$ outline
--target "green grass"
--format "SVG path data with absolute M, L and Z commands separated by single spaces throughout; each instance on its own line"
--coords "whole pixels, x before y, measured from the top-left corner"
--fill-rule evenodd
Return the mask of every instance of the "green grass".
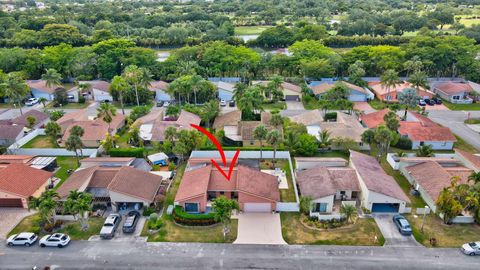
M 471 119 L 467 119 L 463 122 L 466 124 L 480 124 L 480 118 L 469 118 Z
M 48 136 L 44 135 L 38 135 L 31 140 L 29 141 L 20 148 L 59 148 L 59 146 L 52 142 L 50 138 Z
M 127 130 L 124 130 L 121 134 L 119 133 L 116 134 L 120 136 L 119 137 L 117 141 L 116 140 L 117 145 L 121 148 L 128 148 L 132 147 L 128 144 L 129 135 Z
M 457 140 L 454 144 L 454 148 L 457 148 L 464 151 L 472 153 L 477 153 L 478 151 L 478 149 L 477 149 L 465 141 L 460 137 L 456 135 L 455 136 Z
M 377 110 L 381 110 L 389 106 L 388 105 L 388 104 L 376 98 L 375 99 L 368 101 L 369 105 L 374 109 Z
M 53 101 L 46 106 L 49 109 L 81 109 L 86 108 L 91 104 L 87 102 L 83 103 L 79 103 L 73 102 L 67 104 L 60 107 L 54 107 L 53 105 Z
M 271 26 L 237 26 L 239 27 L 235 27 L 235 35 L 255 35 L 259 34 L 270 27 Z
M 282 234 L 285 241 L 289 244 L 307 244 L 330 245 L 344 245 L 367 246 L 379 246 L 383 245 L 385 241 L 373 218 L 365 219 L 357 219 L 356 224 L 345 228 L 341 228 L 330 230 L 320 231 L 307 228 L 300 221 L 300 213 L 293 213 L 281 212 L 281 218 Z M 378 241 L 375 243 L 375 236 L 377 236 Z
M 289 189 L 280 189 L 280 201 L 283 202 L 296 202 L 296 199 L 295 190 L 293 186 L 293 181 L 291 176 L 289 163 L 288 160 L 284 159 L 277 159 L 275 163 L 275 167 L 278 168 L 282 168 L 282 170 L 286 172 L 287 181 Z M 270 170 L 273 168 L 272 165 L 272 159 L 264 159 L 260 164 L 260 169 L 265 170 Z
M 67 170 L 71 169 L 72 171 L 78 168 L 76 157 L 70 157 L 60 156 L 56 158 L 57 164 L 60 168 L 59 169 L 55 174 L 55 176 L 61 179 L 60 183 L 55 187 L 57 188 L 62 185 L 65 180 L 70 176 L 67 172 Z
M 262 108 L 265 110 L 282 110 L 286 109 L 286 103 L 282 101 L 278 101 L 280 102 L 272 103 L 264 103 L 262 104 Z
M 466 27 L 470 27 L 475 24 L 480 24 L 480 20 L 479 15 L 476 15 L 477 18 L 471 18 L 476 16 L 474 15 L 459 15 L 461 16 L 456 16 L 456 18 L 460 18 L 460 19 L 459 23 L 464 25 Z
M 302 101 L 303 105 L 306 110 L 310 110 L 321 109 L 320 105 L 317 99 L 316 98 L 312 98 L 307 101 L 304 99 L 302 99 Z
M 8 236 L 15 234 L 17 234 L 23 232 L 35 232 L 35 231 L 34 227 L 38 227 L 38 225 L 40 221 L 40 217 L 38 214 L 34 214 L 26 217 L 15 226 L 8 234 Z
M 473 111 L 480 110 L 480 103 L 462 104 L 457 104 L 451 103 L 445 100 L 443 100 L 443 103 L 448 109 L 453 110 L 460 110 Z
M 412 226 L 413 235 L 417 241 L 427 247 L 432 247 L 429 240 L 431 238 L 435 238 L 437 242 L 437 247 L 451 247 L 458 248 L 463 244 L 474 240 L 478 240 L 480 233 L 480 226 L 476 224 L 463 224 L 445 225 L 441 219 L 433 213 L 426 216 L 424 226 L 424 230 L 422 233 L 421 229 L 423 216 L 421 215 L 416 216 L 412 215 L 406 215 L 407 218 Z

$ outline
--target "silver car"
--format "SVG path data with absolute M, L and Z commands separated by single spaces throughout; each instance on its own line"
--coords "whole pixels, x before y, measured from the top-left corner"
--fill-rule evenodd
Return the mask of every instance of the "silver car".
M 480 242 L 472 242 L 462 245 L 461 250 L 464 254 L 472 256 L 479 255 L 480 255 Z
M 102 228 L 101 229 L 100 233 L 100 237 L 104 239 L 109 239 L 113 238 L 118 227 L 121 221 L 121 215 L 119 214 L 114 213 L 109 215 L 106 219 Z

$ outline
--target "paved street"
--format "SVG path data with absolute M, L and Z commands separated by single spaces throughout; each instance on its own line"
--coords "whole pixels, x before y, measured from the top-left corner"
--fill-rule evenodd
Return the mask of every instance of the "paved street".
M 70 246 L 62 249 L 33 247 L 18 247 L 10 248 L 4 245 L 0 246 L 0 269 L 31 269 L 34 264 L 40 269 L 46 265 L 57 266 L 51 269 L 222 269 L 364 269 L 369 270 L 386 269 L 477 269 L 480 265 L 480 257 L 471 257 L 461 254 L 458 249 L 428 249 L 421 247 L 405 247 L 401 248 L 387 247 L 318 246 L 252 245 L 178 243 L 150 243 L 115 241 L 80 241 L 72 242 Z
M 464 123 L 464 120 L 467 119 L 468 111 L 447 111 L 437 110 L 435 111 L 429 111 L 428 117 L 434 121 L 442 125 L 451 129 L 454 133 L 479 150 L 480 150 L 480 134 L 467 127 Z M 480 118 L 480 111 L 470 111 L 470 118 Z

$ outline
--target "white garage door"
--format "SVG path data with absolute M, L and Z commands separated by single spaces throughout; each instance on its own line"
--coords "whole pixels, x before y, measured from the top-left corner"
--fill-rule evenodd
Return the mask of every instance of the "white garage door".
M 245 203 L 244 206 L 244 212 L 270 212 L 271 210 L 271 204 L 269 203 Z

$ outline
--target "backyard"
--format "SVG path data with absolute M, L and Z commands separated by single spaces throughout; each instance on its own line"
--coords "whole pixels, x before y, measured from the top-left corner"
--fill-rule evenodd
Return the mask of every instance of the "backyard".
M 72 157 L 60 156 L 56 158 L 57 164 L 59 168 L 55 174 L 55 176 L 61 179 L 60 183 L 55 187 L 58 188 L 67 179 L 69 175 L 67 171 L 70 170 L 74 171 L 78 167 L 78 163 L 77 162 L 76 157 Z
M 288 160 L 284 159 L 278 159 L 280 160 L 276 160 L 275 165 L 276 168 L 282 168 L 283 171 L 285 171 L 288 185 L 289 189 L 280 189 L 280 201 L 283 202 L 296 202 L 296 200 L 295 191 L 293 187 L 293 183 L 291 175 L 290 168 Z M 268 170 L 272 169 L 272 160 L 270 159 L 266 159 L 260 163 L 260 169 L 264 170 L 268 169 Z
M 56 144 L 52 142 L 52 141 L 49 136 L 43 135 L 38 135 L 31 140 L 29 141 L 20 148 L 60 148 Z
M 289 244 L 310 244 L 333 245 L 350 245 L 363 246 L 374 245 L 380 246 L 384 244 L 384 239 L 373 218 L 369 218 L 365 219 L 359 218 L 354 225 L 342 228 L 320 231 L 307 228 L 300 221 L 300 213 L 289 213 L 283 212 L 281 215 L 282 234 L 285 241 Z M 377 237 L 377 241 L 375 241 L 375 236 Z

